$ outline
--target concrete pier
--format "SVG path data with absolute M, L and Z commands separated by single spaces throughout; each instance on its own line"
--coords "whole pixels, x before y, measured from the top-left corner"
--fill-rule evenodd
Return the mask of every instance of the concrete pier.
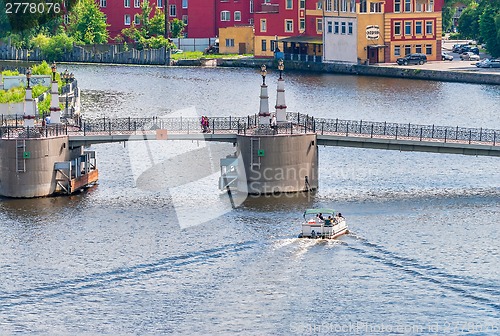
M 57 162 L 70 160 L 71 156 L 69 148 L 67 135 L 62 137 L 29 139 L 4 139 L 0 140 L 0 195 L 8 197 L 25 198 L 45 196 L 53 194 L 56 189 L 56 173 L 54 169 L 54 163 Z
M 238 190 L 247 192 L 251 194 L 265 194 L 287 192 L 297 192 L 314 190 L 318 188 L 318 156 L 316 134 L 290 134 L 286 135 L 253 135 L 237 137 L 238 156 L 240 159 L 238 163 Z

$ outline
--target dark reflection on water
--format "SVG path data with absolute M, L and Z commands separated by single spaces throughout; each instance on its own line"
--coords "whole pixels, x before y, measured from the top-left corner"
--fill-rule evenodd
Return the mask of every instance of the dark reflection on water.
M 100 173 L 99 185 L 79 195 L 21 200 L 0 199 L 0 333 L 93 334 L 288 334 L 335 333 L 317 327 L 331 322 L 343 326 L 359 322 L 374 327 L 383 325 L 418 326 L 424 335 L 435 322 L 442 328 L 465 323 L 483 330 L 478 334 L 493 335 L 499 326 L 500 270 L 499 260 L 500 178 L 497 158 L 328 147 L 319 149 L 319 191 L 245 199 L 239 207 L 232 209 L 223 193 L 206 194 L 217 186 L 218 159 L 235 151 L 231 145 L 194 142 L 151 142 L 95 145 Z M 477 126 L 499 128 L 500 91 L 499 87 L 393 79 L 285 72 L 288 109 L 324 117 Z M 175 114 L 242 115 L 257 113 L 260 79 L 258 69 L 212 69 L 73 65 L 67 69 L 77 74 L 85 116 L 142 116 Z M 314 207 L 330 207 L 345 214 L 352 233 L 335 241 L 297 240 L 304 209 Z M 199 219 L 199 224 L 181 228 L 178 207 L 187 207 L 189 217 Z M 276 72 L 268 76 L 271 107 L 275 98 Z M 364 329 L 349 334 L 374 334 Z

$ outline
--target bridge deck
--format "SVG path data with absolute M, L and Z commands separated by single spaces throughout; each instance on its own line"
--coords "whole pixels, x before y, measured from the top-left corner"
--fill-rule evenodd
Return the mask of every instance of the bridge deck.
M 210 118 L 210 132 L 202 133 L 198 118 L 132 118 L 84 120 L 79 127 L 73 126 L 52 126 L 27 130 L 23 128 L 14 128 L 6 125 L 0 129 L 2 138 L 24 138 L 69 135 L 70 147 L 116 142 L 154 140 L 197 140 L 235 143 L 238 135 L 267 134 L 271 136 L 287 136 L 300 133 L 316 133 L 318 145 L 351 147 L 406 151 L 411 151 L 491 156 L 500 156 L 500 146 L 497 140 L 500 131 L 496 130 L 443 126 L 403 124 L 332 119 L 319 119 L 297 113 L 287 113 L 288 122 L 280 123 L 273 132 L 268 127 L 259 129 L 257 116 L 239 117 L 220 117 Z

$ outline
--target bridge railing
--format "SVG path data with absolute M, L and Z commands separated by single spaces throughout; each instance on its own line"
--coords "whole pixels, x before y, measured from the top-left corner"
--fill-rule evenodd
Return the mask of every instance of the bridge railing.
M 333 134 L 349 136 L 380 137 L 387 137 L 397 139 L 402 139 L 406 138 L 419 141 L 430 141 L 434 140 L 438 141 L 451 142 L 456 141 L 472 143 L 472 142 L 489 143 L 495 146 L 498 142 L 499 130 L 479 128 L 471 128 L 447 126 L 426 125 L 379 122 L 332 119 L 315 118 L 313 127 L 318 134 Z

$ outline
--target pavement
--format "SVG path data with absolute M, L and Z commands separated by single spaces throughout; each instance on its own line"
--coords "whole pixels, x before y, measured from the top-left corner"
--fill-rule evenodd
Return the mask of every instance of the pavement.
M 464 61 L 460 60 L 459 54 L 450 52 L 454 44 L 463 44 L 471 41 L 451 40 L 443 40 L 443 50 L 454 57 L 453 61 L 430 61 L 422 65 L 398 65 L 394 63 L 388 64 L 381 64 L 378 66 L 420 69 L 432 70 L 449 71 L 471 72 L 478 73 L 486 73 L 496 75 L 500 75 L 500 68 L 479 68 L 475 65 L 478 61 Z M 486 58 L 490 58 L 490 56 L 480 52 L 481 61 Z

